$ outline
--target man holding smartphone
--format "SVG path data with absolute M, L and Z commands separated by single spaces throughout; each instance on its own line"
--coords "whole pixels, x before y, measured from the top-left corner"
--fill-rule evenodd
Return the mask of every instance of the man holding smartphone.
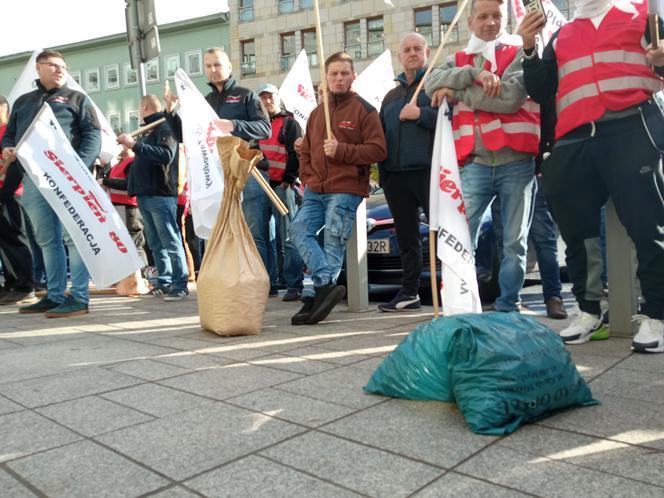
M 615 5 L 608 0 L 582 0 L 577 3 L 574 18 L 551 38 L 540 59 L 534 39 L 546 20 L 540 13 L 527 13 L 518 31 L 523 40 L 525 81 L 528 92 L 536 102 L 545 103 L 555 95 L 557 112 L 556 143 L 551 154 L 542 166 L 545 193 L 567 247 L 567 264 L 579 310 L 578 317 L 560 334 L 566 344 L 580 344 L 591 340 L 608 338 L 608 329 L 603 325 L 600 308 L 602 263 L 599 254 L 600 208 L 611 198 L 621 221 L 635 245 L 639 262 L 637 272 L 645 301 L 638 316 L 639 328 L 631 347 L 638 353 L 664 353 L 664 204 L 662 197 L 664 186 L 661 157 L 662 144 L 657 142 L 664 132 L 664 120 L 652 94 L 662 89 L 661 69 L 664 64 L 664 52 L 661 41 L 655 49 L 650 47 L 650 35 L 647 24 L 647 2 Z

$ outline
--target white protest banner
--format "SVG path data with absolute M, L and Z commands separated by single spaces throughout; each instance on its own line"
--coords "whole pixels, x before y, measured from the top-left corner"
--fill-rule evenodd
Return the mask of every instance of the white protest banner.
M 45 103 L 16 147 L 16 153 L 25 170 L 56 214 L 71 237 L 97 287 L 102 288 L 117 282 L 139 269 L 143 266 L 133 242 L 117 212 L 106 194 L 95 180 L 89 170 L 76 153 L 64 134 L 49 105 Z
M 380 111 L 382 101 L 387 92 L 395 87 L 394 74 L 390 49 L 386 50 L 368 66 L 363 70 L 354 83 L 354 88 L 357 93 L 375 107 L 377 111 Z
M 448 117 L 450 109 L 445 101 L 439 110 L 435 137 L 431 171 L 429 221 L 430 230 L 437 232 L 437 256 L 442 261 L 441 290 L 442 311 L 444 315 L 451 315 L 460 313 L 481 312 L 481 305 L 476 277 L 474 257 L 462 194 L 460 177 L 451 123 Z
M 298 55 L 291 69 L 282 84 L 279 90 L 279 95 L 287 110 L 292 113 L 304 132 L 310 112 L 317 107 L 317 103 L 309 69 L 309 66 L 306 52 L 303 48 Z
M 552 35 L 562 26 L 567 23 L 566 19 L 553 3 L 551 0 L 541 0 L 546 16 L 546 23 L 540 34 L 537 35 L 538 41 L 538 51 L 541 57 L 544 46 L 549 42 Z M 520 25 L 526 13 L 526 10 L 522 0 L 511 0 L 512 4 L 512 10 L 516 18 L 516 26 Z
M 178 69 L 175 74 L 175 79 L 180 105 L 178 113 L 182 121 L 182 131 L 188 168 L 188 180 L 190 195 L 190 202 L 195 234 L 201 238 L 208 239 L 214 226 L 221 203 L 224 188 L 221 161 L 216 144 L 217 137 L 222 135 L 214 122 L 219 119 L 217 115 L 187 75 L 182 69 Z
M 105 116 L 93 101 L 92 103 L 95 114 L 100 126 L 102 141 L 100 155 L 101 159 L 106 162 L 113 162 L 121 151 L 121 147 L 117 142 L 117 137 Z M 12 108 L 16 99 L 22 95 L 32 91 L 36 89 L 35 81 L 39 78 L 36 68 L 36 57 L 43 51 L 39 49 L 34 51 L 7 98 L 9 103 Z M 66 85 L 71 89 L 75 90 L 87 95 L 80 85 L 75 81 L 71 75 L 67 73 Z

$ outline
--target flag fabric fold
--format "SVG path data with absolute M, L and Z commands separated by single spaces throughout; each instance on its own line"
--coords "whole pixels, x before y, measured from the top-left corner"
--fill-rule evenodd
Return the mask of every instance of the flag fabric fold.
M 481 312 L 481 305 L 475 269 L 474 257 L 462 194 L 461 182 L 455 149 L 452 126 L 449 117 L 450 113 L 448 105 L 444 102 L 438 114 L 432 159 L 430 190 L 429 230 L 437 232 L 437 256 L 441 262 L 441 285 L 440 292 L 442 314 L 447 315 L 475 312 Z
M 287 110 L 292 113 L 303 130 L 306 130 L 306 126 L 309 115 L 317 105 L 317 102 L 309 69 L 309 65 L 307 55 L 305 49 L 302 49 L 298 55 L 291 69 L 284 80 L 279 90 L 279 95 Z
M 190 202 L 195 234 L 201 238 L 208 239 L 214 226 L 221 203 L 224 188 L 221 161 L 216 144 L 216 138 L 222 135 L 215 123 L 219 118 L 212 108 L 187 75 L 184 70 L 178 69 L 175 74 L 175 80 L 180 106 L 178 113 L 182 121 L 183 139 L 187 165 Z
M 56 214 L 71 237 L 85 264 L 97 288 L 107 287 L 140 269 L 143 264 L 122 220 L 110 200 L 70 144 L 48 104 L 44 104 L 16 148 L 16 153 L 24 169 Z
M 363 98 L 375 107 L 377 111 L 380 111 L 382 100 L 389 91 L 395 87 L 394 74 L 392 63 L 391 51 L 387 49 L 359 74 L 354 84 L 355 91 Z

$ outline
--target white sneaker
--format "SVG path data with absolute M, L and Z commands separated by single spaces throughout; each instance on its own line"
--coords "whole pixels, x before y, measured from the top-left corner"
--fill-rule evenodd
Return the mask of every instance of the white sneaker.
M 582 344 L 592 340 L 599 340 L 608 339 L 609 335 L 608 325 L 602 323 L 602 316 L 598 317 L 585 312 L 579 311 L 579 313 L 569 326 L 560 332 L 560 336 L 563 340 L 565 344 Z
M 664 321 L 650 318 L 644 315 L 635 315 L 632 320 L 640 322 L 638 331 L 634 338 L 631 346 L 631 350 L 641 353 L 660 353 L 664 352 Z

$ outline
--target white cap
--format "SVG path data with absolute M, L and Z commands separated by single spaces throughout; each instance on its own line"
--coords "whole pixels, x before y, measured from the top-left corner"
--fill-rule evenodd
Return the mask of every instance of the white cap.
M 277 94 L 278 96 L 278 90 L 276 86 L 272 84 L 268 83 L 261 85 L 258 90 L 257 93 L 259 95 L 262 93 L 267 92 L 273 94 Z

